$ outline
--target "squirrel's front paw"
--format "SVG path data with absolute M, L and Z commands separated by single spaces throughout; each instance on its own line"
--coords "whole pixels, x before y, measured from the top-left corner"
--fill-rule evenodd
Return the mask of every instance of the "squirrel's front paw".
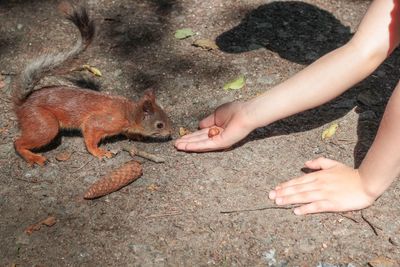
M 31 166 L 29 167 L 33 167 L 36 164 L 43 167 L 45 164 L 47 160 L 48 159 L 42 156 L 43 155 L 36 154 L 32 156 L 28 159 L 27 158 L 28 164 Z
M 102 150 L 99 150 L 94 153 L 92 154 L 95 156 L 99 159 L 102 160 L 104 158 L 112 158 L 113 154 L 111 152 Z

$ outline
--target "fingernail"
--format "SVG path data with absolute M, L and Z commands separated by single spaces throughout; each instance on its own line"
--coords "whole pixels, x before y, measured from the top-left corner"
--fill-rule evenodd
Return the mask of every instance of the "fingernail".
M 279 204 L 277 205 L 282 204 L 283 201 L 282 198 L 276 198 L 275 202 L 277 203 L 275 204 Z
M 273 189 L 272 191 L 270 191 L 269 195 L 269 199 L 274 199 L 276 197 L 276 193 Z

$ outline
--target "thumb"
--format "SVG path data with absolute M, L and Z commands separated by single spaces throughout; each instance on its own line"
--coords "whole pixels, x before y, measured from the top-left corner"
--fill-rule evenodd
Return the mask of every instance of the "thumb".
M 305 166 L 309 168 L 314 170 L 321 169 L 328 169 L 333 167 L 339 164 L 339 162 L 329 159 L 322 157 L 319 158 L 305 162 Z
M 215 113 L 213 113 L 211 114 L 199 122 L 199 127 L 200 129 L 207 128 L 211 127 L 215 125 Z

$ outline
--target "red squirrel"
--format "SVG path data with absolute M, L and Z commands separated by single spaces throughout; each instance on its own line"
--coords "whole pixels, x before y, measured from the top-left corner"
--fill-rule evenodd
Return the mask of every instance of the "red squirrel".
M 47 159 L 43 156 L 32 151 L 48 144 L 56 137 L 61 129 L 77 129 L 81 130 L 88 151 L 100 159 L 104 157 L 110 158 L 113 154 L 98 147 L 99 142 L 106 137 L 120 134 L 131 135 L 139 135 L 153 137 L 170 137 L 172 130 L 171 122 L 166 114 L 156 102 L 154 93 L 150 90 L 146 91 L 140 100 L 136 102 L 120 96 L 113 96 L 83 88 L 64 86 L 48 86 L 33 90 L 35 86 L 44 75 L 67 60 L 73 58 L 87 48 L 94 38 L 95 32 L 95 25 L 89 17 L 86 9 L 82 7 L 76 7 L 68 4 L 67 8 L 62 8 L 67 18 L 79 29 L 80 37 L 73 48 L 66 52 L 53 54 L 46 54 L 36 59 L 27 66 L 21 76 L 20 84 L 16 88 L 14 100 L 16 113 L 21 134 L 14 142 L 15 150 L 32 166 L 36 164 L 43 166 Z

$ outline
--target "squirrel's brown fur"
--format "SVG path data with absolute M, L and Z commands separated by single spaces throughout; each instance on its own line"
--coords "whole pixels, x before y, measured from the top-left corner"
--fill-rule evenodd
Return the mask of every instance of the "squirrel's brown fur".
M 164 111 L 156 104 L 154 92 L 148 90 L 141 99 L 137 102 L 118 96 L 111 96 L 106 94 L 85 89 L 65 86 L 50 86 L 34 90 L 35 86 L 44 75 L 70 58 L 75 56 L 81 52 L 90 44 L 93 39 L 95 31 L 94 23 L 89 17 L 85 8 L 76 8 L 71 6 L 70 11 L 66 13 L 69 20 L 73 22 L 80 32 L 81 37 L 70 51 L 51 55 L 45 55 L 35 60 L 27 66 L 21 77 L 21 81 L 15 93 L 15 111 L 18 118 L 21 135 L 14 143 L 16 151 L 31 165 L 44 165 L 46 158 L 39 154 L 34 153 L 30 150 L 42 147 L 50 143 L 57 135 L 60 129 L 81 129 L 87 149 L 90 153 L 99 158 L 106 157 L 111 157 L 111 153 L 100 149 L 98 145 L 102 138 L 118 134 L 151 136 L 158 137 L 167 137 L 171 135 L 171 123 Z

